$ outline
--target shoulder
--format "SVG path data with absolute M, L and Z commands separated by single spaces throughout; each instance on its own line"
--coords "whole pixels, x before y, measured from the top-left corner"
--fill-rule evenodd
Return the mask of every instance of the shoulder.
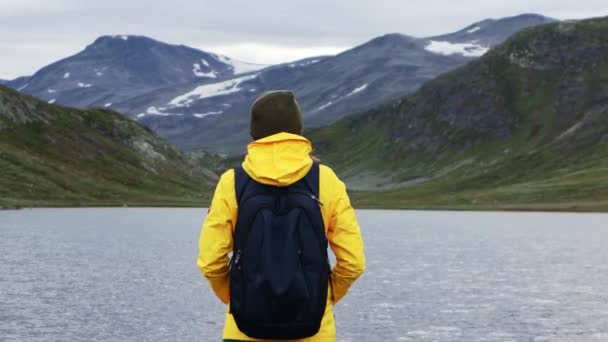
M 326 165 L 320 164 L 319 168 L 320 188 L 327 191 L 330 194 L 334 194 L 339 193 L 343 191 L 345 187 L 344 183 L 342 182 L 333 170 L 333 169 Z
M 220 177 L 219 183 L 227 183 L 231 182 L 234 183 L 235 177 L 235 170 L 233 168 L 226 170 Z
M 319 171 L 320 177 L 329 180 L 339 181 L 339 179 L 333 170 L 328 166 L 323 164 L 319 164 Z
M 224 197 L 230 195 L 234 193 L 235 181 L 235 173 L 234 169 L 229 169 L 220 175 L 216 188 L 215 195 Z

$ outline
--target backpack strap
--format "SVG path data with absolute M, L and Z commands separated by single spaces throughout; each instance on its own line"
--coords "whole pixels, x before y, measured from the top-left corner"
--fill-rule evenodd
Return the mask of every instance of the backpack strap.
M 305 177 L 303 178 L 304 182 L 309 189 L 312 193 L 318 200 L 319 197 L 319 177 L 320 179 L 319 172 L 319 162 L 315 161 L 313 161 L 311 168 Z
M 240 164 L 239 166 L 238 166 L 234 168 L 235 176 L 235 192 L 236 196 L 237 204 L 240 204 L 241 199 L 245 189 L 250 181 L 251 181 L 251 178 L 246 172 Z
M 319 181 L 320 175 L 319 166 L 319 162 L 313 161 L 311 168 L 304 178 L 302 179 L 304 183 L 315 197 L 318 202 L 319 196 Z M 246 188 L 248 184 L 252 179 L 243 168 L 241 165 L 234 168 L 235 176 L 235 192 L 238 205 Z

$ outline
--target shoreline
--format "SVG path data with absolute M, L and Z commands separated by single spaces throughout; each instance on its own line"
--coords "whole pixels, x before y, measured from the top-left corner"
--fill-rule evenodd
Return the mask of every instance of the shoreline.
M 412 207 L 398 207 L 360 206 L 354 205 L 355 210 L 399 211 L 424 212 L 475 212 L 482 213 L 486 212 L 501 213 L 538 213 L 557 214 L 561 213 L 566 214 L 608 214 L 608 208 L 579 208 L 575 209 L 569 208 L 552 208 L 548 207 L 530 208 L 524 208 L 516 206 L 510 207 L 460 207 L 456 206 L 452 207 L 448 206 Z M 66 205 L 25 206 L 0 206 L 0 212 L 5 211 L 13 211 L 43 209 L 64 209 L 68 210 L 79 209 L 199 209 L 204 210 L 208 208 L 207 206 L 184 205 L 166 204 L 168 205 L 154 204 L 146 205 L 142 204 L 130 205 L 114 205 L 102 204 L 96 205 L 91 205 L 74 206 Z

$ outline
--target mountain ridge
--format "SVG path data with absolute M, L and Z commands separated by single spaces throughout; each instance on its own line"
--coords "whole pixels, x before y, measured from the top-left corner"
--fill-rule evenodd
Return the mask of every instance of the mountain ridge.
M 339 54 L 299 68 L 270 68 L 262 70 L 252 79 L 238 81 L 238 87 L 234 87 L 234 95 L 201 98 L 193 97 L 187 106 L 190 111 L 185 112 L 183 107 L 168 109 L 165 113 L 177 113 L 185 115 L 174 116 L 166 115 L 162 117 L 146 116 L 142 121 L 185 150 L 198 150 L 202 149 L 225 153 L 242 153 L 242 147 L 248 142 L 247 125 L 249 105 L 260 91 L 271 89 L 290 89 L 295 91 L 304 113 L 304 122 L 307 127 L 316 127 L 328 124 L 345 116 L 371 108 L 404 93 L 412 92 L 425 82 L 443 73 L 465 64 L 478 56 L 461 56 L 470 46 L 456 45 L 458 52 L 445 54 L 428 50 L 429 40 L 398 34 L 388 34 L 376 38 Z M 200 120 L 190 117 L 188 113 L 207 113 L 221 113 Z M 485 33 L 479 32 L 470 37 L 482 40 Z M 539 16 L 536 21 L 543 22 L 553 20 Z M 512 22 L 515 18 L 506 20 L 510 28 Z M 470 44 L 474 48 L 480 49 L 480 45 Z M 219 87 L 231 87 L 222 82 Z M 167 106 L 160 100 L 158 106 Z M 495 42 L 493 37 L 489 44 Z M 231 105 L 226 110 L 225 105 Z
M 79 52 L 43 67 L 30 77 L 22 77 L 6 83 L 11 87 L 44 100 L 79 107 L 113 107 L 114 104 L 159 88 L 189 84 L 201 80 L 220 79 L 234 75 L 235 71 L 242 72 L 245 63 L 222 56 L 185 46 L 165 43 L 145 36 L 129 35 L 105 35 L 98 38 Z M 253 69 L 265 66 L 248 64 Z
M 11 82 L 10 86 L 54 103 L 83 107 L 109 107 L 149 126 L 185 151 L 207 150 L 228 153 L 237 153 L 248 140 L 246 129 L 247 113 L 250 104 L 259 93 L 271 89 L 291 89 L 296 92 L 305 115 L 305 124 L 312 127 L 326 125 L 354 112 L 363 111 L 404 93 L 412 92 L 425 82 L 444 72 L 451 70 L 481 55 L 497 41 L 496 36 L 500 30 L 491 32 L 486 46 L 484 29 L 469 35 L 470 41 L 464 42 L 451 34 L 440 36 L 442 40 L 431 41 L 427 38 L 416 38 L 398 34 L 390 34 L 378 37 L 335 56 L 302 60 L 236 74 L 221 68 L 233 64 L 218 55 L 208 53 L 195 57 L 218 61 L 218 70 L 203 69 L 203 63 L 188 57 L 180 67 L 185 74 L 193 75 L 193 64 L 198 64 L 199 74 L 218 76 L 195 78 L 193 82 L 183 78 L 174 82 L 153 82 L 128 83 L 124 86 L 105 85 L 96 78 L 73 81 L 67 86 L 61 76 L 66 76 L 69 70 L 55 70 L 50 77 L 58 80 L 55 86 Z M 520 28 L 552 20 L 538 15 L 533 23 L 528 17 L 499 20 L 492 24 L 499 28 L 501 21 L 510 29 L 514 25 Z M 120 46 L 145 39 L 134 36 L 102 36 L 93 45 L 112 44 Z M 135 74 L 152 75 L 156 73 L 139 70 Z M 38 72 L 30 82 L 42 77 Z M 78 77 L 72 73 L 67 77 Z M 137 63 L 149 65 L 154 63 Z

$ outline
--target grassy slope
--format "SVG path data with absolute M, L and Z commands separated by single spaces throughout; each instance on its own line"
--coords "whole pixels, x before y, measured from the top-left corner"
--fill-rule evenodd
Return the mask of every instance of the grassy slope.
M 556 24 L 524 31 L 480 60 L 430 82 L 414 95 L 396 101 L 374 111 L 364 113 L 327 128 L 309 132 L 322 158 L 336 169 L 354 189 L 391 189 L 382 191 L 353 191 L 353 199 L 356 205 L 364 207 L 549 210 L 608 210 L 608 58 L 604 58 L 608 44 L 608 19 L 595 19 L 576 23 Z M 493 115 L 496 119 L 511 118 L 508 135 L 491 135 L 472 125 L 459 127 L 441 120 L 439 113 L 447 101 L 456 115 L 468 115 L 473 122 L 476 114 Z M 424 130 L 417 135 L 408 133 L 408 125 L 422 117 L 425 121 Z M 480 97 L 490 99 L 489 111 L 480 110 Z M 578 128 L 560 138 L 563 133 L 578 124 Z M 361 180 L 360 174 L 368 175 L 366 180 Z
M 23 110 L 26 116 L 32 113 L 43 113 L 49 123 L 41 120 L 18 124 L 4 116 L 0 115 L 0 141 L 0 207 L 31 206 L 163 205 L 188 206 L 201 206 L 207 203 L 213 180 L 209 172 L 192 167 L 180 153 L 142 126 L 108 110 L 78 110 L 50 105 L 18 94 L 6 88 L 0 88 L 1 95 L 14 105 L 10 110 Z M 8 110 L 6 106 L 0 110 Z

